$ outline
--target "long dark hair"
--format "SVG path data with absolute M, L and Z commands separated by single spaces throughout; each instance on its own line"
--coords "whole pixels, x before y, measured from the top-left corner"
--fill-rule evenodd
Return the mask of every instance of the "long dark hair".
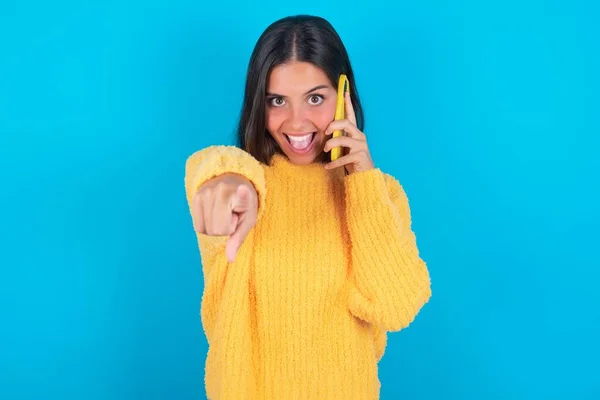
M 349 57 L 341 39 L 331 24 L 321 17 L 306 15 L 297 15 L 281 19 L 271 24 L 260 36 L 253 50 L 248 66 L 243 103 L 237 131 L 237 145 L 261 162 L 269 165 L 273 154 L 283 152 L 277 143 L 266 130 L 266 89 L 272 69 L 281 64 L 291 61 L 308 62 L 323 70 L 328 77 L 333 87 L 337 88 L 339 74 L 346 74 L 349 80 L 351 97 L 357 121 L 357 128 L 364 130 L 364 117 Z

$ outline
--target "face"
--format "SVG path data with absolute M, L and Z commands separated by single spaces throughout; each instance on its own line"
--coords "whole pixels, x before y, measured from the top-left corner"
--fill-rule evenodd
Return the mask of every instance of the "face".
M 309 164 L 322 157 L 324 145 L 329 138 L 324 135 L 324 131 L 334 118 L 337 90 L 333 87 L 324 71 L 310 63 L 302 62 L 292 62 L 287 64 L 279 65 L 272 70 L 267 88 L 266 105 L 266 125 L 269 132 L 276 141 L 292 163 L 302 165 Z

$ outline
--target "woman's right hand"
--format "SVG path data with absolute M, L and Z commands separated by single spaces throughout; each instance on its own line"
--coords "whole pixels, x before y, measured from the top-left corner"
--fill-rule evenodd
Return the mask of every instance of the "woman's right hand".
M 258 195 L 252 183 L 241 175 L 226 173 L 211 179 L 203 184 L 198 190 L 193 199 L 192 208 L 192 216 L 195 232 L 211 236 L 229 236 L 226 248 L 226 256 L 230 263 L 234 261 L 238 250 L 248 234 L 256 223 L 258 208 Z

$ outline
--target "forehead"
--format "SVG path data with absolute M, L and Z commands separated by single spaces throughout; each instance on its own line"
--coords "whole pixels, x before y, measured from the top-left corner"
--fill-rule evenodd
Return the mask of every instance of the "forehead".
M 271 72 L 268 84 L 268 90 L 279 93 L 288 92 L 292 93 L 297 91 L 302 93 L 316 86 L 321 85 L 332 86 L 328 78 L 323 70 L 310 63 L 304 62 L 293 62 L 282 64 L 274 68 Z

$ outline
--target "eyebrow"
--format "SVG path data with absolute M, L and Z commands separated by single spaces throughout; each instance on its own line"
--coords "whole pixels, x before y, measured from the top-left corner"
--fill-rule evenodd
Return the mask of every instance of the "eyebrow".
M 324 89 L 329 87 L 329 85 L 323 84 L 321 85 L 319 85 L 311 89 L 304 93 L 304 95 L 306 95 L 310 93 L 320 89 Z M 266 95 L 270 97 L 285 97 L 285 96 L 274 93 L 271 93 L 267 92 Z

